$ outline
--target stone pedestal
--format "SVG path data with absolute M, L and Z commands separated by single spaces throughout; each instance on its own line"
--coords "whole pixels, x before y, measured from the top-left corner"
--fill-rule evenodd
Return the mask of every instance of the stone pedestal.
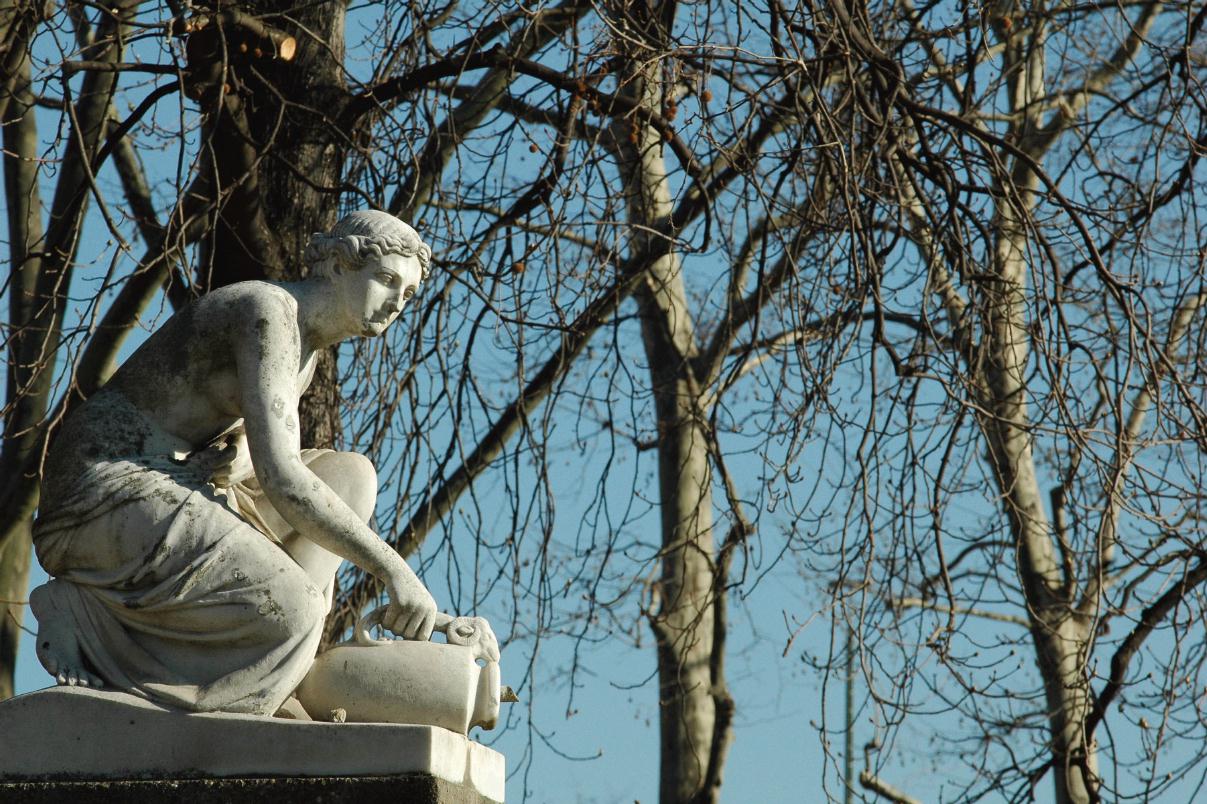
M 0 800 L 42 801 L 270 801 L 411 801 L 437 804 L 484 804 L 503 801 L 505 768 L 502 755 L 456 733 L 437 727 L 366 723 L 315 723 L 233 714 L 199 714 L 167 709 L 127 694 L 59 686 L 0 702 Z

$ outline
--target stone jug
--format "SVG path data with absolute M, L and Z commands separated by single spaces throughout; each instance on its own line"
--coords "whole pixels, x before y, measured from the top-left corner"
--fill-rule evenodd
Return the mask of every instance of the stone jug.
M 357 622 L 352 641 L 341 643 L 320 654 L 297 690 L 297 697 L 308 714 L 315 720 L 331 720 L 336 712 L 342 709 L 348 722 L 383 722 L 439 726 L 464 735 L 474 725 L 488 730 L 496 726 L 502 694 L 498 662 L 487 657 L 499 655 L 492 633 L 481 619 L 437 614 L 436 630 L 445 634 L 450 644 L 372 638 L 368 629 L 379 623 L 386 607 L 380 607 Z

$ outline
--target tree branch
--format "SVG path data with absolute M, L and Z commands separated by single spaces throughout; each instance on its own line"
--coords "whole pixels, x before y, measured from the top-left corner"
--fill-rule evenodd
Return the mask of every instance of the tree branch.
M 1207 292 L 1201 292 L 1184 301 L 1177 309 L 1171 322 L 1165 345 L 1132 403 L 1131 410 L 1116 435 L 1114 452 L 1104 491 L 1106 498 L 1105 509 L 1100 520 L 1095 542 L 1098 556 L 1098 571 L 1092 573 L 1080 606 L 1084 612 L 1097 607 L 1104 580 L 1104 574 L 1113 556 L 1117 539 L 1118 519 L 1123 500 L 1123 481 L 1135 455 L 1135 445 L 1140 436 L 1147 414 L 1152 407 L 1160 384 L 1166 375 L 1173 372 L 1173 362 L 1196 314 L 1207 301 Z
M 176 65 L 135 62 L 112 62 L 88 60 L 64 61 L 60 67 L 66 74 L 71 75 L 79 71 L 102 72 L 138 72 L 165 75 L 177 75 L 180 71 Z
M 1025 628 L 1030 628 L 1030 621 L 1023 617 L 968 607 L 964 607 L 945 605 L 921 598 L 914 597 L 890 598 L 889 605 L 893 608 L 918 608 L 948 614 L 973 616 L 994 621 L 1016 625 Z
M 0 124 L 7 123 L 7 110 L 16 88 L 20 83 L 21 66 L 27 59 L 30 43 L 38 24 L 44 20 L 46 10 L 50 8 L 50 4 L 27 0 L 23 2 L 16 2 L 12 11 L 13 17 L 6 31 L 0 73 Z
M 1157 18 L 1166 5 L 1162 2 L 1151 2 L 1142 8 L 1128 35 L 1112 55 L 1095 70 L 1083 85 L 1061 98 L 1058 108 L 1040 130 L 1020 141 L 1019 146 L 1034 159 L 1041 158 L 1060 135 L 1066 131 L 1094 95 L 1100 91 L 1134 59 Z
M 658 239 L 660 246 L 647 249 L 626 260 L 618 269 L 619 279 L 591 302 L 562 333 L 559 347 L 525 386 L 523 392 L 506 407 L 461 465 L 450 475 L 419 505 L 393 545 L 405 558 L 416 550 L 433 527 L 443 519 L 473 482 L 501 453 L 507 442 L 521 427 L 534 410 L 544 401 L 600 326 L 604 325 L 623 300 L 629 296 L 642 279 L 644 266 L 664 256 L 669 247 L 669 240 Z M 364 575 L 358 590 L 352 591 L 328 620 L 328 636 L 334 636 L 347 628 L 376 594 L 372 580 Z
M 124 137 L 114 145 L 113 159 L 135 223 L 139 230 L 148 252 L 141 264 L 146 266 L 155 253 L 165 250 L 169 237 L 168 228 L 159 221 L 141 160 L 132 145 L 129 137 Z M 197 205 L 190 202 L 191 194 L 186 190 L 181 206 L 173 213 L 173 219 L 193 220 L 193 224 L 183 227 L 183 241 L 180 248 L 173 249 L 173 253 L 163 255 L 169 274 L 162 286 L 174 310 L 178 310 L 188 302 L 189 294 L 177 257 L 181 256 L 181 248 L 191 241 L 190 234 L 196 236 L 198 227 L 195 215 L 189 215 L 183 211 Z
M 131 113 L 118 125 L 112 129 L 103 145 L 92 159 L 92 171 L 94 175 L 120 141 L 122 141 L 143 116 L 161 99 L 179 90 L 180 86 L 179 82 L 171 82 L 158 87 L 148 94 Z
M 494 105 L 496 109 L 507 113 L 517 120 L 562 131 L 566 128 L 565 115 L 559 116 L 547 109 L 527 103 L 507 93 L 503 93 Z M 577 139 L 589 141 L 597 141 L 607 136 L 605 129 L 584 122 L 581 116 L 576 116 L 573 120 L 571 130 Z M 474 88 L 465 87 L 455 84 L 437 86 L 436 91 L 458 100 L 467 100 L 474 95 Z
M 169 26 L 170 33 L 175 36 L 185 36 L 194 35 L 212 26 L 220 31 L 228 27 L 239 29 L 258 40 L 253 46 L 268 47 L 271 51 L 269 55 L 273 58 L 288 62 L 292 60 L 296 52 L 297 44 L 295 38 L 265 23 L 256 17 L 234 8 L 227 7 L 217 13 L 205 13 L 194 16 L 179 16 L 172 20 Z
M 710 385 L 718 379 L 732 343 L 740 329 L 751 320 L 795 271 L 805 245 L 817 233 L 824 216 L 820 213 L 825 207 L 830 185 L 820 175 L 815 182 L 808 198 L 794 212 L 798 221 L 796 229 L 776 264 L 749 294 L 741 295 L 740 288 L 730 287 L 726 307 L 719 326 L 698 359 L 696 374 L 704 386 Z
M 25 443 L 11 459 L 14 470 L 0 480 L 0 510 L 15 511 L 37 499 L 39 485 L 36 468 L 41 459 L 41 447 L 56 416 L 45 417 L 53 373 L 52 355 L 59 345 L 63 315 L 92 179 L 88 167 L 103 133 L 115 86 L 115 73 L 91 72 L 85 76 L 78 102 L 70 108 L 72 121 L 50 211 L 50 224 L 43 240 L 37 270 L 30 291 L 30 307 L 27 328 L 31 335 L 23 345 L 16 364 L 30 369 L 22 387 L 10 389 L 10 395 L 21 396 L 29 407 L 22 430 Z M 90 48 L 99 58 L 117 60 L 123 50 L 125 22 L 138 6 L 138 0 L 125 0 L 115 5 L 112 15 L 103 16 L 95 47 Z
M 470 92 L 451 114 L 437 126 L 428 139 L 409 177 L 403 180 L 389 207 L 392 212 L 403 219 L 412 220 L 417 209 L 427 202 L 460 142 L 483 121 L 507 94 L 506 89 L 513 79 L 512 69 L 497 64 Z M 588 9 L 587 5 L 578 6 L 571 0 L 569 6 L 561 6 L 539 13 L 503 48 L 496 47 L 493 51 L 510 53 L 519 58 L 538 52 L 575 22 Z
M 1123 688 L 1128 668 L 1135 655 L 1152 632 L 1174 608 L 1178 606 L 1190 591 L 1207 579 L 1207 560 L 1200 558 L 1199 563 L 1175 585 L 1169 589 L 1151 605 L 1144 609 L 1137 624 L 1115 651 L 1110 664 L 1110 674 L 1104 687 L 1095 697 L 1092 710 L 1086 720 L 1085 732 L 1087 736 L 1092 736 L 1097 726 L 1102 720 L 1108 707 Z
M 690 177 L 697 178 L 704 172 L 691 151 L 664 117 L 631 99 L 598 90 L 582 79 L 569 76 L 531 60 L 509 55 L 498 45 L 488 51 L 447 59 L 421 67 L 405 75 L 394 78 L 353 98 L 346 110 L 344 124 L 349 127 L 366 114 L 437 80 L 488 67 L 503 71 L 524 74 L 566 91 L 594 101 L 593 107 L 598 106 L 600 115 L 611 117 L 632 117 L 657 130 Z
M 865 769 L 860 773 L 859 780 L 862 787 L 895 804 L 921 804 L 920 800 L 914 798 L 894 787 Z

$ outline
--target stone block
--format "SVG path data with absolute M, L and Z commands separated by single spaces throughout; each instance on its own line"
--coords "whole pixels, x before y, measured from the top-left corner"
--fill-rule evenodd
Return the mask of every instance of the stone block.
M 259 801 L 264 800 L 317 801 L 429 801 L 443 804 L 504 801 L 505 767 L 502 755 L 461 735 L 438 727 L 374 723 L 317 723 L 239 714 L 195 713 L 169 709 L 128 694 L 58 686 L 0 702 L 0 799 L 28 801 Z

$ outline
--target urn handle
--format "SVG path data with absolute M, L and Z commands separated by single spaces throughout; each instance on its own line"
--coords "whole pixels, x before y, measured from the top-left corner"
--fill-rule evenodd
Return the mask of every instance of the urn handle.
M 497 640 L 486 620 L 480 617 L 456 617 L 436 611 L 434 632 L 444 633 L 449 644 L 467 647 L 473 651 L 475 659 L 481 659 L 491 662 L 498 662 L 500 657 Z M 393 645 L 396 640 L 386 638 L 374 639 L 369 633 L 369 629 L 380 624 L 387 607 L 383 605 L 376 608 L 365 615 L 355 624 L 354 635 L 357 644 L 365 646 Z

